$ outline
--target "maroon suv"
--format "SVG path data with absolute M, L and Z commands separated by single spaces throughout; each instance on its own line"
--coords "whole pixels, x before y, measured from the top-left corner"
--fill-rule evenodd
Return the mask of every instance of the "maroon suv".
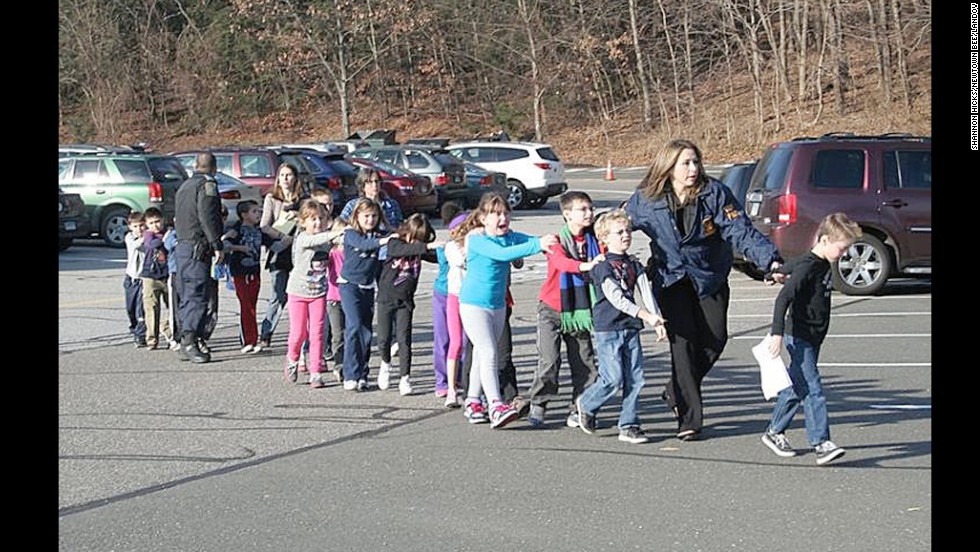
M 752 176 L 745 207 L 756 228 L 769 237 L 787 259 L 803 254 L 813 246 L 819 224 L 828 213 L 843 212 L 860 225 L 864 234 L 835 265 L 833 275 L 836 289 L 850 295 L 867 295 L 879 292 L 890 277 L 931 275 L 931 137 L 891 134 L 876 136 L 858 136 L 847 133 L 834 133 L 815 138 L 801 138 L 775 144 L 764 154 Z

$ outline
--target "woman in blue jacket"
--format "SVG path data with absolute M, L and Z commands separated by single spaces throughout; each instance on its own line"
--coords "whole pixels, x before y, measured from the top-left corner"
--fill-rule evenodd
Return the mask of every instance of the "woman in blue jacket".
M 756 265 L 771 273 L 782 261 L 776 247 L 754 227 L 729 189 L 703 172 L 701 149 L 688 140 L 673 140 L 665 145 L 657 155 L 645 176 L 625 205 L 635 230 L 640 229 L 651 239 L 650 278 L 666 323 L 671 352 L 671 376 L 662 396 L 678 420 L 678 438 L 685 441 L 699 439 L 703 424 L 701 382 L 721 354 L 727 342 L 727 314 L 729 299 L 728 277 L 732 266 L 734 246 Z

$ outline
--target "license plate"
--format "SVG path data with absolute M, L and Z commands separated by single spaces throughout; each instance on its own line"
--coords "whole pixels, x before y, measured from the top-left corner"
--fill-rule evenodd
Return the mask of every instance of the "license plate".
M 65 220 L 64 225 L 65 230 L 70 231 L 75 231 L 77 227 L 76 228 L 76 223 L 73 221 L 66 221 Z

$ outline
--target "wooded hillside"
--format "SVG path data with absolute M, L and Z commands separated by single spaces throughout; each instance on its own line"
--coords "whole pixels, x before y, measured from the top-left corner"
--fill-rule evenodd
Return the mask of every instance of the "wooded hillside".
M 129 143 L 144 140 L 160 152 L 191 146 L 319 141 L 344 138 L 354 130 L 396 128 L 399 139 L 426 136 L 466 137 L 504 128 L 511 137 L 550 142 L 567 161 L 605 165 L 644 164 L 665 139 L 684 136 L 699 142 L 709 162 L 725 162 L 757 157 L 771 141 L 835 131 L 931 133 L 931 1 L 925 0 L 88 0 L 59 1 L 59 133 L 61 142 Z

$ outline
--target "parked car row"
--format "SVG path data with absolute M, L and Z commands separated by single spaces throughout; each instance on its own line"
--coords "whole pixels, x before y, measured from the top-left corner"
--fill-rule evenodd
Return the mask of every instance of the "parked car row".
M 290 144 L 243 147 L 233 146 L 176 151 L 166 155 L 144 151 L 143 146 L 108 146 L 88 144 L 72 144 L 59 146 L 59 184 L 68 193 L 78 193 L 84 203 L 92 234 L 114 247 L 123 247 L 128 212 L 155 206 L 171 221 L 174 214 L 176 189 L 191 173 L 198 154 L 211 151 L 217 160 L 219 190 L 232 222 L 238 219 L 234 205 L 249 198 L 259 202 L 273 190 L 280 164 L 293 163 L 307 192 L 319 186 L 334 193 L 335 213 L 339 213 L 348 200 L 358 195 L 356 180 L 359 169 L 372 167 L 382 175 L 382 189 L 397 201 L 405 215 L 420 211 L 436 217 L 443 204 L 451 200 L 466 208 L 473 208 L 489 190 L 505 196 L 513 209 L 536 208 L 565 191 L 564 166 L 552 148 L 546 144 L 496 141 L 449 144 L 447 139 L 426 139 L 406 144 L 379 144 L 361 140 L 316 144 Z

